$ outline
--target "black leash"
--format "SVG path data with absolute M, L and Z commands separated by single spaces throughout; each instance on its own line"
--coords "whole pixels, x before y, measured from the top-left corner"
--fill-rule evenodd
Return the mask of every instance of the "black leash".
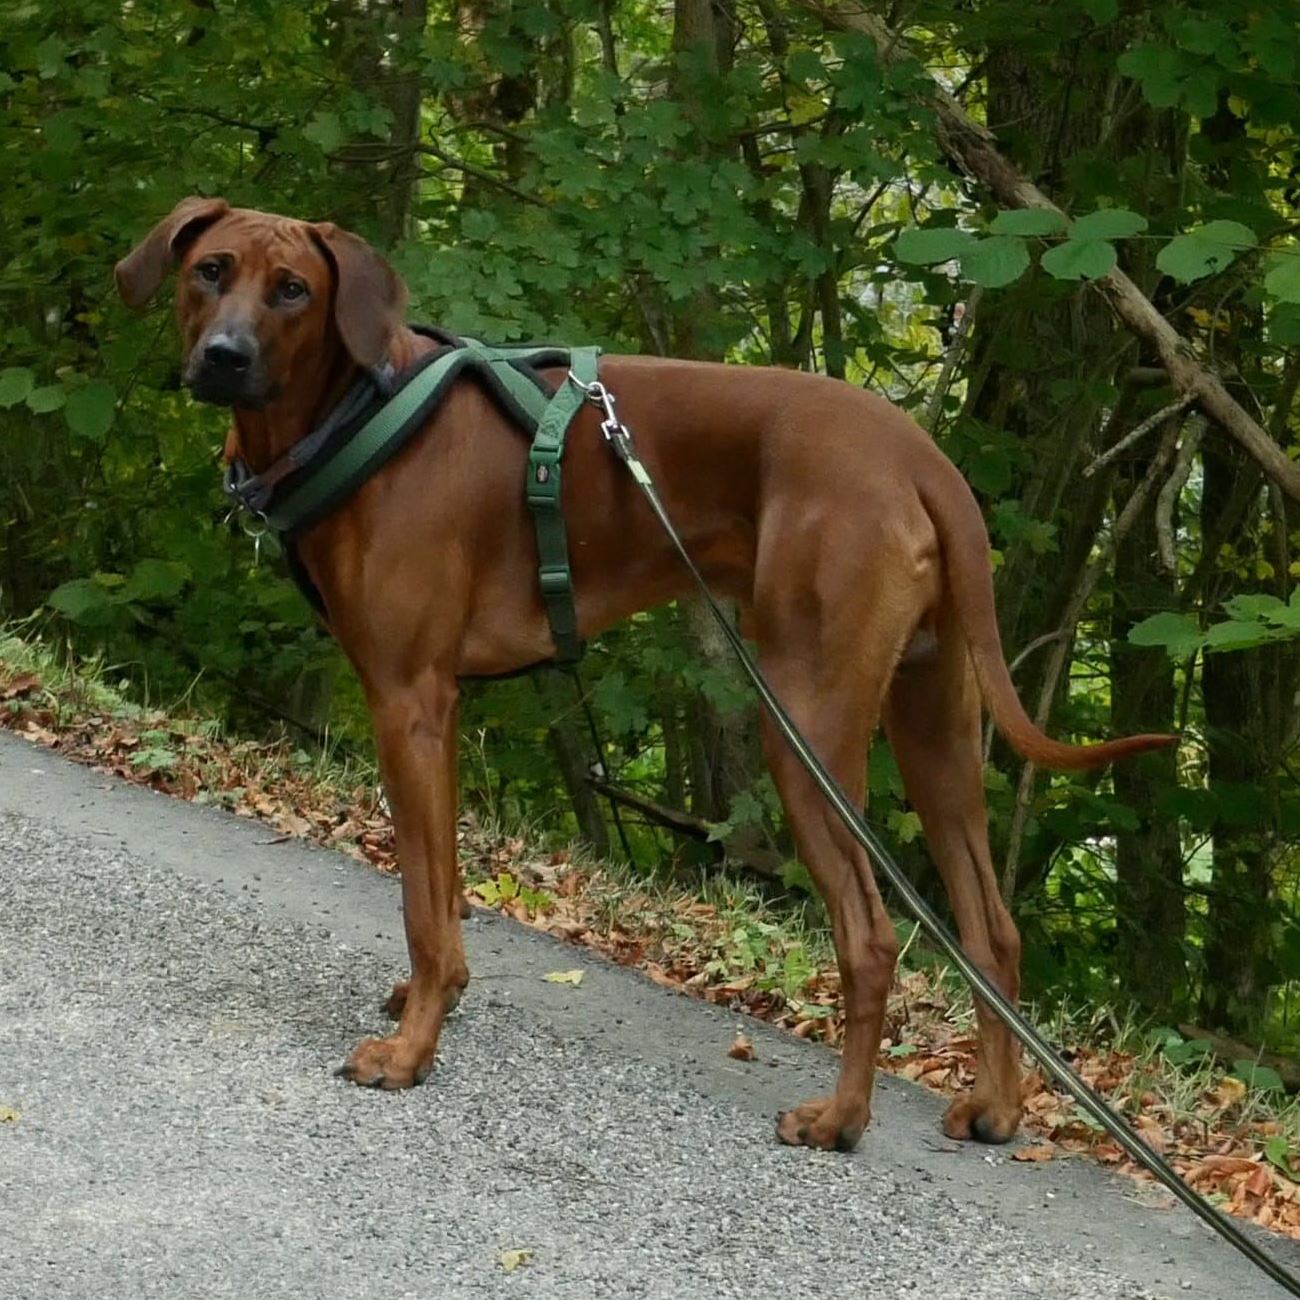
M 572 380 L 605 415 L 600 427 L 606 440 L 633 477 L 672 544 L 692 576 L 753 687 L 796 756 L 858 843 L 868 852 L 932 940 L 946 954 L 978 996 L 992 1009 L 1040 1066 L 1137 1162 L 1143 1166 L 1204 1222 L 1289 1293 L 1300 1298 L 1300 1280 L 1252 1240 L 1238 1226 L 1186 1183 L 1163 1156 L 1146 1145 L 1089 1085 L 1062 1061 L 1056 1051 L 970 960 L 951 933 L 903 873 L 855 805 L 850 802 L 791 720 L 686 550 L 661 501 L 651 477 L 635 451 L 630 432 L 617 417 L 613 397 L 601 382 L 582 384 Z

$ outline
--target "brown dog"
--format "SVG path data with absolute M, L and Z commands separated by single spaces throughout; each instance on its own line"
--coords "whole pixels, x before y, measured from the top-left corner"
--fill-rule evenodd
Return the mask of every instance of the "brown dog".
M 946 887 L 966 951 L 1012 1000 L 1018 995 L 1019 935 L 1000 897 L 989 853 L 981 774 L 980 699 L 1018 752 L 1049 768 L 1082 769 L 1170 741 L 1149 735 L 1082 748 L 1050 741 L 1022 711 L 1003 657 L 995 618 L 987 535 L 978 506 L 960 475 L 916 424 L 885 400 L 835 380 L 791 371 L 611 355 L 599 368 L 688 547 L 715 590 L 738 601 L 765 673 L 800 728 L 853 801 L 864 801 L 867 744 L 882 721 Z M 399 1089 L 423 1080 L 433 1063 L 443 1018 L 468 980 L 460 929 L 455 829 L 458 677 L 502 673 L 549 658 L 553 651 L 538 586 L 535 541 L 522 492 L 527 441 L 474 383 L 461 382 L 405 450 L 300 541 L 300 556 L 366 692 L 396 830 L 411 973 L 389 1001 L 401 1018 L 392 1036 L 361 1041 L 343 1069 L 357 1083 Z M 177 305 L 188 385 L 197 397 L 234 407 L 233 448 L 258 472 L 316 426 L 365 367 L 388 359 L 400 370 L 433 344 L 403 327 L 404 287 L 386 263 L 360 239 L 336 228 L 228 206 L 222 199 L 186 199 L 115 268 L 126 303 L 141 306 L 178 265 Z M 782 1115 L 777 1131 L 785 1142 L 851 1149 L 867 1124 L 874 1066 L 898 946 L 866 859 L 782 741 L 767 726 L 764 747 L 802 857 L 829 906 L 845 1001 L 846 1033 L 837 1090 Z M 591 637 L 621 618 L 690 593 L 688 578 L 644 502 L 600 437 L 595 410 L 580 412 L 568 442 L 564 505 L 581 635 Z M 1006 1028 L 980 1008 L 981 1061 L 973 1091 L 951 1104 L 943 1124 L 949 1137 L 1003 1141 L 1015 1133 L 1020 1113 L 1018 1051 Z

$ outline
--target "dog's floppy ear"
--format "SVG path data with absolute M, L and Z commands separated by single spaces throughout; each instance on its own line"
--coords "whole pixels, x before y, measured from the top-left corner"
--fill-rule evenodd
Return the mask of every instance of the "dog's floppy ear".
M 115 265 L 115 278 L 120 296 L 132 308 L 143 306 L 156 292 L 171 269 L 176 265 L 187 246 L 208 226 L 230 211 L 225 199 L 191 196 L 180 201 L 170 214 L 157 224 L 139 245 Z
M 359 365 L 376 366 L 386 358 L 393 338 L 402 325 L 407 293 L 405 284 L 383 257 L 361 238 L 327 221 L 311 226 L 312 234 L 334 269 L 336 281 L 334 311 L 336 325 L 348 352 Z

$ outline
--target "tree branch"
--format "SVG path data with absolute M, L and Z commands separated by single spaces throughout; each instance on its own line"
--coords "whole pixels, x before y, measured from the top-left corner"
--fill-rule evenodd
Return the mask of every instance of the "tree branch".
M 1090 463 L 1083 471 L 1083 477 L 1088 478 L 1113 461 L 1121 454 L 1147 434 L 1157 428 L 1170 417 L 1186 409 L 1195 400 L 1191 395 L 1185 394 L 1179 399 L 1156 411 Z
M 1257 421 L 1233 399 L 1218 376 L 1199 362 L 1188 344 L 1125 273 L 1117 268 L 1091 283 L 1102 294 L 1119 320 L 1156 353 L 1177 393 L 1190 395 L 1203 411 L 1241 445 L 1271 478 L 1295 499 L 1300 499 L 1300 466 L 1290 460 Z M 1040 209 L 1060 214 L 1061 210 L 998 150 L 997 142 L 987 128 L 971 119 L 953 96 L 935 82 L 929 101 L 936 112 L 936 133 L 943 152 L 972 179 L 982 184 L 1006 207 Z M 874 41 L 884 60 L 895 61 L 912 56 L 901 40 L 876 14 L 805 0 L 797 0 L 801 7 L 818 15 L 829 28 L 861 32 Z
M 713 838 L 713 825 L 701 817 L 673 808 L 595 776 L 588 776 L 587 783 L 593 790 L 614 804 L 619 804 L 639 813 L 652 823 L 662 826 L 676 834 L 702 843 L 714 845 L 720 860 L 724 853 L 730 860 L 750 871 L 769 880 L 780 880 L 785 861 L 782 854 L 758 842 L 756 837 L 738 831 L 729 836 L 725 844 Z

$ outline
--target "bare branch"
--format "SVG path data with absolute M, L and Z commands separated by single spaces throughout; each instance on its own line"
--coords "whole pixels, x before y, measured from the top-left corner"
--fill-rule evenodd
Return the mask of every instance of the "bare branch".
M 1161 561 L 1166 571 L 1172 575 L 1177 574 L 1177 557 L 1174 543 L 1172 519 L 1174 506 L 1190 474 L 1194 458 L 1204 433 L 1206 423 L 1198 418 L 1193 418 L 1181 443 L 1171 473 L 1158 495 L 1154 521 Z
M 982 288 L 976 284 L 968 296 L 962 316 L 955 329 L 945 354 L 939 376 L 924 416 L 923 425 L 932 435 L 937 431 L 937 426 L 943 412 L 943 403 L 962 353 L 982 296 Z
M 1083 470 L 1083 477 L 1090 477 L 1097 471 L 1114 461 L 1117 457 L 1145 436 L 1160 426 L 1167 419 L 1191 406 L 1196 398 L 1185 393 L 1182 397 L 1155 412 L 1098 457 Z
M 1042 683 L 1034 715 L 1035 722 L 1041 728 L 1046 724 L 1057 686 L 1068 660 L 1073 631 L 1082 616 L 1085 607 L 1120 543 L 1132 527 L 1173 454 L 1179 431 L 1179 422 L 1171 421 L 1164 437 L 1143 477 L 1120 512 L 1106 541 L 1082 572 L 1064 611 L 1058 635 Z M 1003 897 L 1009 900 L 1013 895 L 1023 834 L 1035 783 L 1036 765 L 1027 761 L 1022 770 L 1008 841 L 1008 847 L 1002 882 Z

